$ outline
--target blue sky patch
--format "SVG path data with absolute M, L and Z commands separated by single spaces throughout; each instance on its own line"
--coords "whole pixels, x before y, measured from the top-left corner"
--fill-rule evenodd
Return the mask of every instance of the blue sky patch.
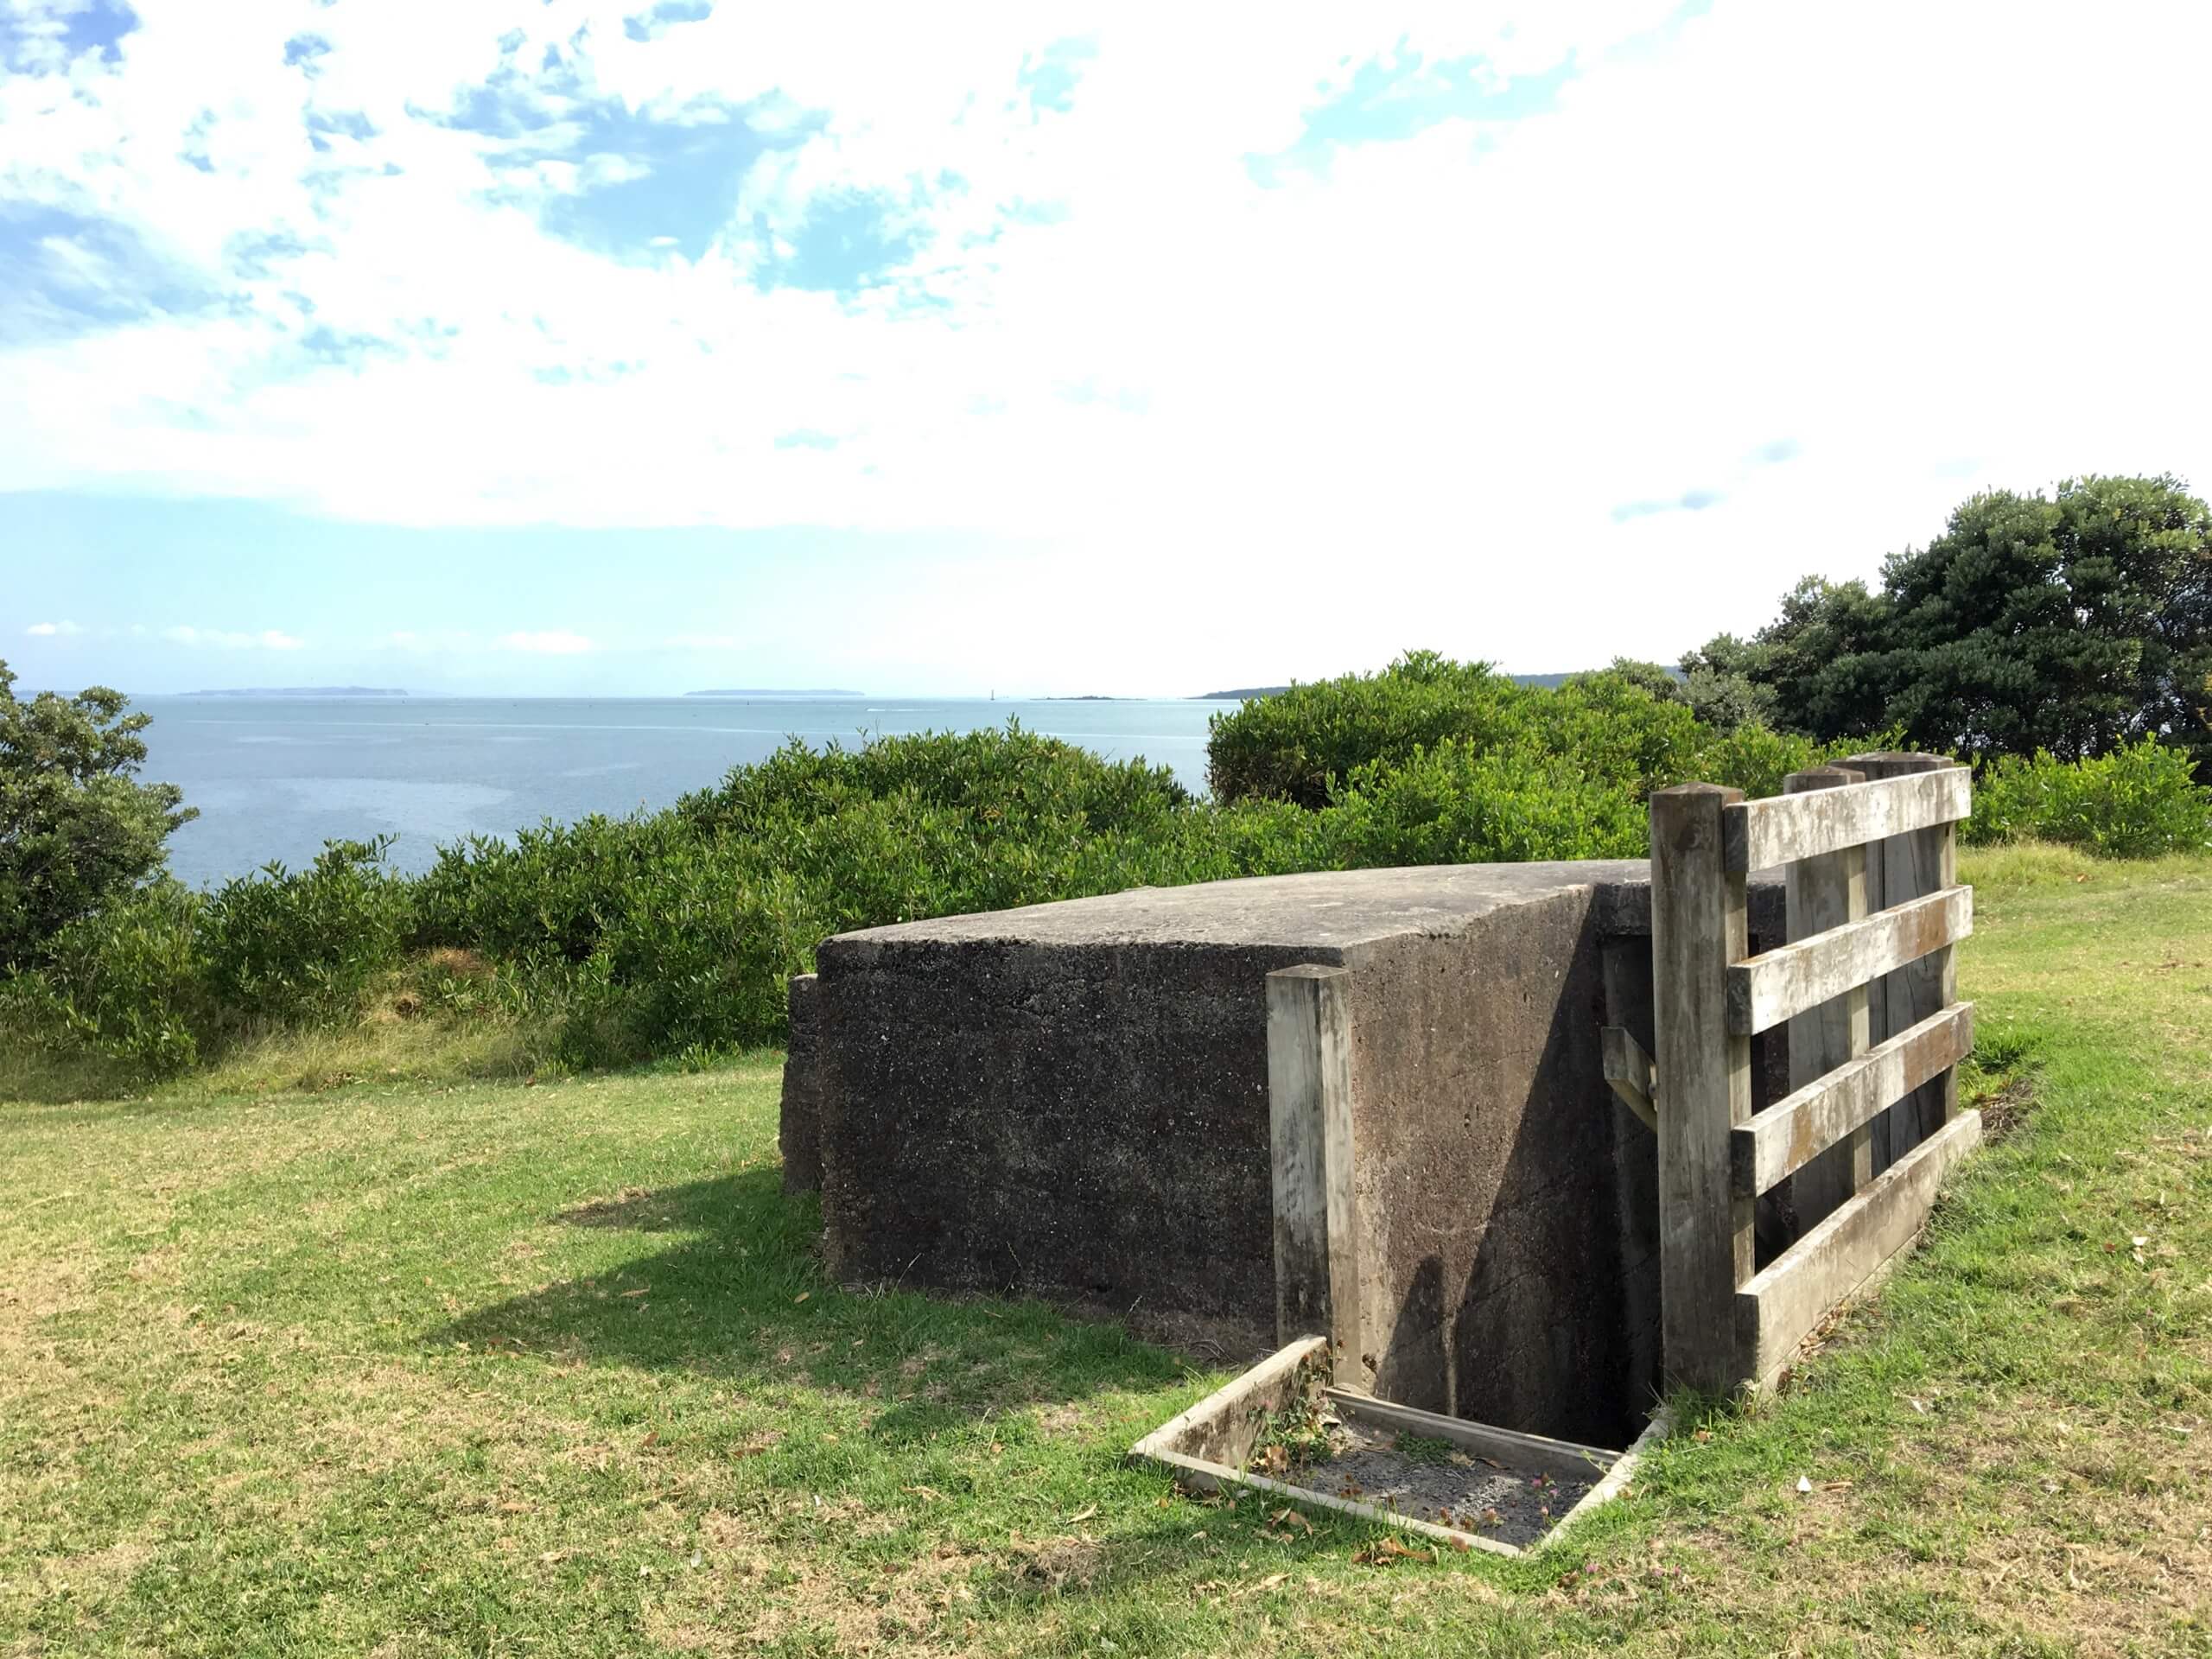
M 847 295 L 876 285 L 918 251 L 921 241 L 912 231 L 895 226 L 890 200 L 873 193 L 854 192 L 817 199 L 802 226 L 790 238 L 789 254 L 764 261 L 755 272 L 756 285 L 764 290 L 779 286 Z
M 1357 65 L 1346 85 L 1325 84 L 1326 101 L 1306 111 L 1300 138 L 1281 152 L 1246 157 L 1248 173 L 1262 186 L 1279 184 L 1292 172 L 1323 173 L 1338 149 L 1363 143 L 1402 142 L 1447 119 L 1507 124 L 1556 109 L 1560 89 L 1579 72 L 1572 56 L 1541 73 L 1502 78 L 1482 56 L 1431 60 L 1421 53 L 1401 50 Z
M 630 16 L 624 20 L 624 30 L 629 39 L 642 43 L 660 37 L 673 25 L 705 20 L 712 12 L 711 0 L 663 0 L 645 12 Z
M 781 118 L 772 126 L 757 129 L 747 120 L 747 107 L 717 103 L 646 112 L 616 99 L 586 95 L 573 69 L 550 59 L 548 71 L 528 77 L 510 67 L 463 95 L 441 119 L 447 124 L 510 142 L 518 165 L 550 159 L 575 163 L 581 170 L 577 189 L 540 200 L 541 220 L 551 233 L 608 256 L 633 259 L 665 248 L 698 260 L 730 224 L 746 175 L 762 155 L 802 143 L 821 125 L 821 117 Z
M 1619 504 L 1610 511 L 1614 523 L 1624 522 L 1641 518 L 1676 512 L 1703 512 L 1726 500 L 1725 492 L 1705 488 L 1694 488 L 1672 499 L 1643 499 Z
M 1096 44 L 1087 38 L 1072 37 L 1055 41 L 1038 53 L 1027 55 L 1017 77 L 1017 85 L 1027 96 L 1033 111 L 1065 112 L 1073 107 L 1075 92 L 1088 62 L 1096 56 Z
M 315 325 L 300 336 L 297 346 L 302 353 L 316 364 L 347 367 L 358 371 L 372 358 L 396 359 L 405 355 L 404 349 L 375 335 L 355 332 L 340 332 L 323 325 Z
M 156 311 L 180 314 L 201 309 L 213 296 L 199 286 L 182 280 L 133 232 L 115 224 L 43 206 L 0 200 L 0 339 L 12 343 L 78 337 L 133 321 Z
M 664 245 L 694 261 L 701 257 L 733 217 L 744 176 L 762 154 L 797 140 L 798 136 L 758 134 L 740 118 L 689 124 L 648 121 L 619 107 L 595 111 L 588 130 L 566 154 L 600 171 L 605 181 L 587 183 L 577 194 L 548 202 L 543 217 L 549 229 L 569 240 L 620 255 Z

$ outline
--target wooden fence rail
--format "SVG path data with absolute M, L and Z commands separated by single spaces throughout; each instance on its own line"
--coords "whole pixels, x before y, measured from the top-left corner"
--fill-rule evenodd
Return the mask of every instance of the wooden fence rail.
M 1657 1120 L 1664 1363 L 1671 1381 L 1716 1392 L 1770 1381 L 1832 1306 L 1865 1283 L 1918 1233 L 1944 1174 L 1980 1138 L 1979 1114 L 1956 1112 L 1954 1069 L 1972 1046 L 1972 1006 L 1956 1001 L 1951 947 L 1972 930 L 1971 891 L 1955 885 L 1955 824 L 1970 810 L 1970 773 L 1942 757 L 1877 754 L 1792 775 L 1782 797 L 1745 803 L 1738 791 L 1699 784 L 1656 791 L 1651 799 L 1654 988 L 1656 1054 L 1641 1073 L 1639 1055 L 1607 1053 L 1608 1079 L 1647 1098 Z M 1753 957 L 1747 950 L 1747 876 L 1778 864 L 1786 867 L 1789 943 Z M 1753 1114 L 1750 1038 L 1788 1022 L 1791 1093 Z M 1752 1221 L 1758 1199 L 1785 1182 L 1800 1230 L 1769 1262 L 1758 1263 Z

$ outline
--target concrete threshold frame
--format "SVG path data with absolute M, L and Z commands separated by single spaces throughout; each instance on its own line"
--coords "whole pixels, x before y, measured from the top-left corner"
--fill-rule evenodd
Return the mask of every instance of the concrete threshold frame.
M 1263 1493 L 1305 1508 L 1396 1529 L 1457 1548 L 1516 1558 L 1548 1549 L 1595 1510 L 1621 1495 L 1645 1452 L 1669 1432 L 1671 1419 L 1661 1409 L 1625 1451 L 1613 1452 L 1503 1429 L 1395 1405 L 1337 1387 L 1319 1387 L 1333 1368 L 1329 1338 L 1315 1335 L 1291 1343 L 1135 1443 L 1129 1459 L 1168 1475 L 1186 1489 Z M 1247 1465 L 1271 1418 L 1283 1412 L 1305 1391 L 1316 1388 L 1340 1415 L 1449 1443 L 1514 1470 L 1580 1478 L 1596 1470 L 1599 1478 L 1545 1534 L 1526 1546 L 1516 1545 L 1256 1473 Z

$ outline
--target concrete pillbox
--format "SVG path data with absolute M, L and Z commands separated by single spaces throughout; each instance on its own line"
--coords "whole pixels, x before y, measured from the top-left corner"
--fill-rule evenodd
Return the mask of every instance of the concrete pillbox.
M 1266 985 L 1269 972 L 1306 963 L 1351 970 L 1353 1179 L 1362 1373 L 1370 1392 L 1409 1406 L 1599 1446 L 1626 1446 L 1654 1396 L 1658 1358 L 1656 1158 L 1650 1131 L 1616 1103 L 1601 1073 L 1600 1027 L 1622 1024 L 1651 1044 L 1649 868 L 1641 860 L 1321 873 L 1159 889 L 854 932 L 823 942 L 787 1083 L 786 1165 L 800 1186 L 810 1154 L 818 1161 L 829 1265 L 842 1281 L 1048 1297 L 1214 1329 L 1224 1352 L 1272 1347 L 1275 1300 Z M 1751 921 L 1755 949 L 1783 937 L 1779 885 L 1754 881 Z M 1776 1041 L 1754 1054 L 1762 1102 L 1786 1068 Z

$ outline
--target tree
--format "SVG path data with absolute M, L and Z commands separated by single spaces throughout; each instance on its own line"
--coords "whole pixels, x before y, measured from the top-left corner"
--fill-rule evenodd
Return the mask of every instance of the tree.
M 1777 723 L 1825 741 L 1901 724 L 1913 746 L 1974 757 L 2046 750 L 2065 760 L 2106 753 L 2146 736 L 2202 750 L 2212 736 L 2212 511 L 2171 478 L 2089 477 L 2062 483 L 2054 499 L 2000 491 L 1976 496 L 1954 512 L 1942 537 L 1885 561 L 1881 590 L 1808 577 L 1783 598 L 1780 615 L 1747 641 L 1723 634 L 1684 658 L 1685 671 L 1738 677 L 1769 691 Z
M 1955 511 L 1945 534 L 1922 550 L 1897 556 L 1885 565 L 1885 584 L 1894 607 L 1895 710 L 1916 743 L 1974 754 L 2050 753 L 2065 760 L 2104 754 L 2149 735 L 2197 748 L 2207 741 L 2207 676 L 2212 673 L 2212 512 L 2171 475 L 2156 478 L 2094 477 L 2062 483 L 2054 499 L 1999 492 L 1975 497 Z
M 198 812 L 181 804 L 181 791 L 174 785 L 135 781 L 147 749 L 139 734 L 151 721 L 144 712 L 124 715 L 128 699 L 111 688 L 93 687 L 70 699 L 48 691 L 24 702 L 13 695 L 16 676 L 0 659 L 0 971 L 33 964 L 54 932 L 162 869 L 167 836 Z
M 1684 672 L 1719 688 L 1757 688 L 1738 694 L 1758 700 L 1771 723 L 1825 740 L 1881 729 L 1891 722 L 1886 712 L 1890 607 L 1885 595 L 1872 594 L 1862 582 L 1833 582 L 1808 576 L 1783 597 L 1779 616 L 1746 641 L 1725 633 L 1684 656 Z
M 1660 700 L 1686 704 L 1699 721 L 1726 734 L 1749 725 L 1772 725 L 1775 698 L 1770 689 L 1752 680 L 1738 665 L 1719 666 L 1694 652 L 1688 654 L 1678 670 L 1670 670 L 1653 662 L 1616 657 L 1607 671 L 1630 682 Z M 1741 643 L 1725 634 L 1713 644 L 1741 650 Z

